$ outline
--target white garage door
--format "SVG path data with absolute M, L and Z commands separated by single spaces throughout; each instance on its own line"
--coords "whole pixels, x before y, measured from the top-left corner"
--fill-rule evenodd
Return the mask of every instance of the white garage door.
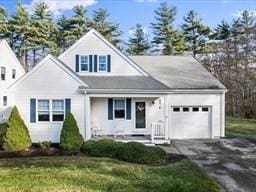
M 203 138 L 210 138 L 211 136 L 211 107 L 207 106 L 173 106 L 169 108 L 169 116 L 170 138 L 177 139 L 187 139 L 192 138 L 190 139 Z

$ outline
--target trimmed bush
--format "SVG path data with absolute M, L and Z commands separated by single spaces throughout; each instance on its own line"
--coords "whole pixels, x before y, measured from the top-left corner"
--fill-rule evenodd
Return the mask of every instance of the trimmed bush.
M 103 139 L 97 141 L 89 140 L 85 142 L 84 143 L 81 148 L 81 152 L 82 151 L 88 155 L 98 157 L 105 157 L 116 158 L 117 156 L 118 149 L 124 144 L 120 142 L 115 142 L 114 140 L 108 139 Z
M 167 159 L 167 155 L 165 151 L 162 149 L 158 147 L 149 147 L 137 142 L 130 142 L 123 145 L 118 149 L 117 158 L 124 161 L 142 164 L 162 164 L 166 163 Z
M 7 125 L 5 122 L 4 124 L 0 124 L 0 148 L 2 149 L 4 135 L 5 135 L 7 127 Z
M 83 143 L 83 138 L 81 134 L 79 133 L 79 129 L 77 125 L 77 123 L 74 117 L 71 113 L 68 113 L 64 121 L 63 127 L 61 132 L 60 143 L 60 147 L 64 150 L 70 152 L 76 152 L 80 151 L 80 149 Z
M 7 127 L 3 138 L 3 144 L 2 146 L 4 150 L 9 151 L 16 151 L 23 150 L 31 146 L 32 143 L 30 138 L 28 130 L 18 111 L 17 107 L 14 107 L 12 111 L 9 119 L 7 123 Z

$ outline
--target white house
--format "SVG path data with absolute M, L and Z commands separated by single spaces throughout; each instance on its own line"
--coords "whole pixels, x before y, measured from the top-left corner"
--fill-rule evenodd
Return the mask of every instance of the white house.
M 11 95 L 7 92 L 7 88 L 23 75 L 25 74 L 24 68 L 21 65 L 17 59 L 15 55 L 9 46 L 6 40 L 0 40 L 0 71 L 1 75 L 0 80 L 0 123 L 6 121 L 8 118 L 9 113 L 11 109 L 10 106 L 12 106 L 13 96 Z
M 143 142 L 164 143 L 168 142 L 172 139 L 203 138 L 218 138 L 224 136 L 225 104 L 225 96 L 226 88 L 195 60 L 191 57 L 177 56 L 133 56 L 129 57 L 123 54 L 95 30 L 91 30 L 66 51 L 57 58 L 49 54 L 35 67 L 11 86 L 7 90 L 14 95 L 14 103 L 18 108 L 29 130 L 33 142 L 44 141 L 50 141 L 58 143 L 60 139 L 60 134 L 65 116 L 70 110 L 76 118 L 81 133 L 85 139 L 110 137 L 123 141 L 135 140 Z

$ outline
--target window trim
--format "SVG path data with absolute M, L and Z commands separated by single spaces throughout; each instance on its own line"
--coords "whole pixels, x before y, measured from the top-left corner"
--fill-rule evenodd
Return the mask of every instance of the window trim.
M 114 99 L 113 100 L 113 119 L 116 120 L 125 120 L 126 118 L 126 98 L 116 98 Z M 116 118 L 115 115 L 115 109 L 116 111 L 115 105 L 115 101 L 118 100 L 123 100 L 124 102 L 124 117 L 122 118 Z M 123 109 L 118 109 L 121 110 Z
M 109 56 L 105 55 L 97 55 L 97 71 L 103 73 L 107 72 L 107 65 L 108 61 L 107 60 L 108 58 L 107 57 Z M 99 58 L 101 57 L 104 56 L 106 60 L 105 66 L 106 66 L 105 70 L 103 71 L 104 70 L 100 70 L 100 65 Z
M 1 67 L 1 71 L 0 72 L 1 76 L 1 80 L 4 81 L 6 80 L 6 67 Z M 4 73 L 1 72 L 4 71 Z M 3 77 L 5 78 L 2 78 Z
M 79 55 L 79 71 L 82 72 L 89 72 L 89 63 L 90 61 L 89 62 L 89 58 L 90 60 L 89 55 Z M 81 63 L 81 58 L 83 57 L 87 57 L 87 62 L 88 60 L 87 65 L 87 70 L 82 70 L 81 64 L 82 65 L 86 65 Z
M 56 98 L 52 99 L 38 98 L 40 99 L 36 99 L 36 123 L 43 123 L 41 124 L 50 123 L 63 123 L 66 117 L 65 110 L 66 112 L 65 99 L 60 98 L 62 99 L 60 99 Z M 52 102 L 53 104 L 53 100 L 62 100 L 64 103 L 64 120 L 62 121 L 53 121 L 53 116 L 52 118 L 53 112 L 53 107 Z M 49 121 L 39 121 L 38 115 L 39 115 L 38 111 L 39 113 L 38 106 L 39 106 L 38 103 L 39 100 L 48 100 L 49 102 Z

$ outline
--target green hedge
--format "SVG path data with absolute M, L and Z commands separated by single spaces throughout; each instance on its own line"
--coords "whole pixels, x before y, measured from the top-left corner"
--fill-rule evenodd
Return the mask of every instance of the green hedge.
M 96 141 L 92 140 L 89 140 L 83 143 L 82 148 L 81 146 L 81 151 L 87 154 L 88 155 L 98 157 L 105 157 L 116 158 L 118 150 L 123 143 L 119 142 L 115 142 L 114 140 L 107 139 L 103 139 L 101 140 Z
M 61 133 L 60 142 L 60 147 L 64 150 L 68 152 L 79 152 L 82 144 L 83 144 L 83 138 L 81 134 L 79 133 L 79 129 L 77 125 L 77 123 L 74 117 L 71 113 L 68 113 L 64 121 L 63 126 Z
M 162 164 L 166 163 L 167 159 L 167 155 L 165 151 L 162 149 L 158 147 L 152 146 L 146 146 L 140 143 L 136 142 L 130 142 L 126 144 L 121 146 L 118 151 L 117 156 L 117 158 L 124 161 L 142 164 Z
M 3 123 L 5 124 L 0 124 L 0 148 L 2 149 L 4 135 L 5 135 L 7 127 L 7 123 Z
M 16 151 L 23 150 L 30 147 L 32 143 L 30 138 L 28 130 L 18 111 L 17 107 L 14 107 L 12 111 L 9 119 L 6 125 L 6 131 L 2 134 L 4 135 L 2 141 L 2 148 L 7 151 Z
M 167 156 L 166 152 L 162 149 L 158 147 L 152 146 L 146 146 L 143 144 L 136 142 L 132 142 L 126 143 L 116 142 L 113 140 L 105 139 L 104 139 L 96 141 L 94 140 L 89 140 L 83 143 L 83 144 L 80 150 L 90 156 L 101 157 L 106 157 L 115 158 L 123 161 L 142 164 L 149 164 L 156 165 L 165 164 L 167 161 Z

